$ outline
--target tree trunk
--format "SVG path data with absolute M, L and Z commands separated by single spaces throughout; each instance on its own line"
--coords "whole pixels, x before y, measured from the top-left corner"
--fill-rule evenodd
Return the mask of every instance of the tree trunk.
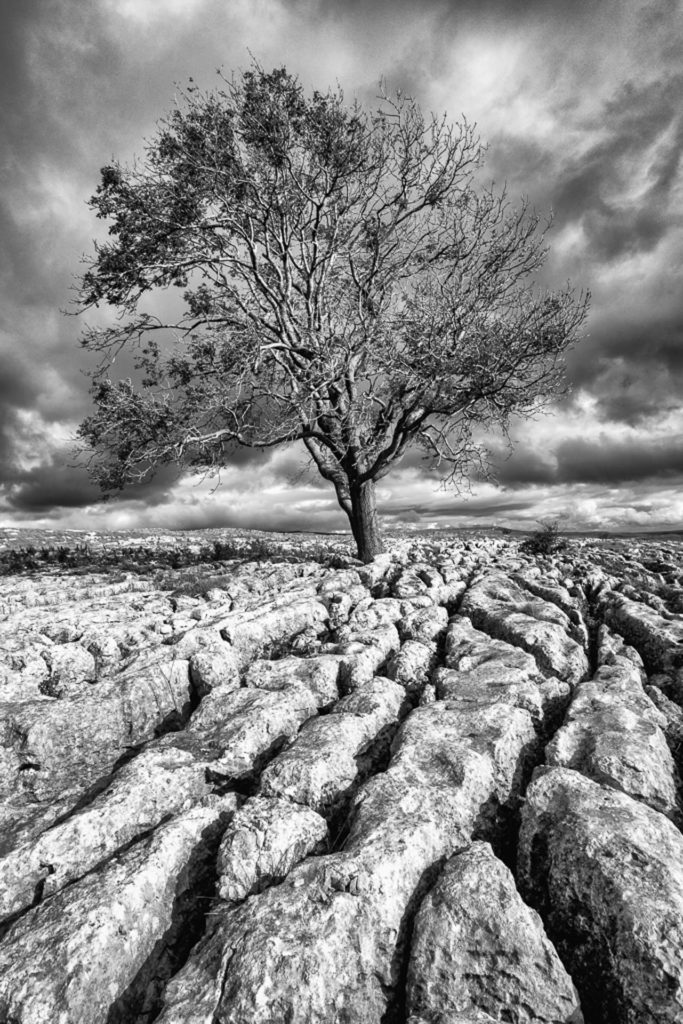
M 374 481 L 368 481 L 361 484 L 349 483 L 351 510 L 348 514 L 353 534 L 357 547 L 359 560 L 365 563 L 371 562 L 375 556 L 384 550 L 377 514 Z

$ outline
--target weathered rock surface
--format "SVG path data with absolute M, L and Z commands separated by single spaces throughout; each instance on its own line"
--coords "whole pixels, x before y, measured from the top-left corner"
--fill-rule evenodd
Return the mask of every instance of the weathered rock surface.
M 541 731 L 553 724 L 568 702 L 570 691 L 570 685 L 553 677 L 547 678 L 539 671 L 536 661 L 530 654 L 501 640 L 493 640 L 486 634 L 474 628 L 468 619 L 456 615 L 449 624 L 445 647 L 445 667 L 438 669 L 434 675 L 437 697 L 464 709 L 490 705 L 494 703 L 507 704 L 527 710 Z
M 581 683 L 576 689 L 564 724 L 545 751 L 547 764 L 575 769 L 603 784 L 620 790 L 678 820 L 676 769 L 665 736 L 666 720 L 643 690 L 640 669 L 630 657 L 610 651 L 604 663 L 600 666 L 592 680 Z
M 308 720 L 290 747 L 271 762 L 262 774 L 260 792 L 267 796 L 285 797 L 297 803 L 305 804 L 327 817 L 336 811 L 340 803 L 348 797 L 358 781 L 381 760 L 385 752 L 380 742 L 389 727 L 395 726 L 405 709 L 405 694 L 402 688 L 391 680 L 377 677 L 337 703 L 333 712 L 324 717 Z
M 219 876 L 218 895 L 228 901 L 239 901 L 285 878 L 291 869 L 309 854 L 320 849 L 327 841 L 327 825 L 325 819 L 307 807 L 298 807 L 283 799 L 256 797 L 251 799 L 235 814 L 222 839 L 218 856 L 217 869 Z
M 45 898 L 82 876 L 135 839 L 144 835 L 171 816 L 209 796 L 212 790 L 206 779 L 206 765 L 197 761 L 187 752 L 175 749 L 149 748 L 119 770 L 108 787 L 81 810 L 73 813 L 34 839 L 28 839 L 8 851 L 0 860 L 0 921 L 31 905 L 38 891 Z
M 341 673 L 344 662 L 341 655 L 326 654 L 308 658 L 285 657 L 276 661 L 258 660 L 252 663 L 247 670 L 245 676 L 245 686 L 271 690 L 285 690 L 296 681 L 315 694 L 321 708 L 327 707 L 340 698 L 339 686 Z
M 528 789 L 522 815 L 518 868 L 524 894 L 542 915 L 548 931 L 579 990 L 588 1022 L 616 1021 L 632 1024 L 673 1024 L 683 1018 L 683 836 L 665 816 L 615 790 L 600 785 L 569 769 L 544 769 Z
M 42 701 L 30 701 L 5 705 L 0 726 L 0 796 L 4 797 L 0 810 L 0 822 L 3 826 L 0 852 L 11 840 L 11 830 L 35 817 L 41 809 L 68 789 L 73 802 L 133 749 L 170 726 L 177 726 L 187 720 L 191 709 L 192 691 L 187 662 L 156 659 L 135 665 L 110 681 L 101 681 L 89 695 Z
M 157 993 L 148 986 L 136 993 L 135 978 L 150 956 L 155 957 L 158 983 L 173 969 L 177 943 L 192 937 L 187 921 L 200 874 L 210 875 L 211 848 L 224 820 L 235 809 L 234 797 L 227 797 L 203 807 L 196 807 L 159 827 L 151 838 L 121 855 L 98 872 L 90 874 L 25 915 L 9 929 L 0 948 L 0 1012 L 6 1020 L 56 1024 L 69 1021 L 98 1024 L 103 1020 L 127 1021 L 127 995 L 153 1007 Z
M 577 990 L 586 1024 L 647 1024 L 683 1020 L 683 861 L 677 769 L 683 767 L 682 557 L 677 543 L 572 541 L 568 552 L 538 559 L 524 554 L 516 541 L 481 536 L 451 541 L 440 536 L 395 541 L 372 565 L 332 569 L 300 559 L 306 540 L 278 540 L 298 561 L 196 565 L 151 576 L 53 571 L 0 578 L 0 888 L 0 1020 L 13 1024 L 151 1024 L 404 1024 L 566 1024 L 581 1021 Z M 518 864 L 518 890 L 506 865 Z
M 601 602 L 601 612 L 606 623 L 614 630 L 622 635 L 628 644 L 637 649 L 649 670 L 666 672 L 683 666 L 683 617 L 672 617 L 665 618 L 642 601 L 635 601 L 618 593 L 610 592 L 603 595 Z M 683 698 L 683 684 L 680 691 Z
M 462 614 L 468 616 L 476 628 L 528 651 L 535 656 L 541 670 L 575 684 L 587 674 L 588 662 L 584 650 L 571 636 L 572 631 L 570 619 L 558 606 L 524 591 L 501 573 L 488 572 L 476 578 L 464 596 L 460 610 Z
M 163 739 L 167 746 L 191 751 L 197 758 L 211 760 L 210 773 L 215 780 L 232 781 L 251 778 L 290 740 L 296 735 L 301 725 L 318 711 L 318 695 L 304 686 L 293 686 L 281 691 L 273 691 L 245 688 L 234 691 L 214 690 L 205 698 L 184 731 L 171 734 Z
M 555 1024 L 559 1021 L 581 1024 L 583 1020 L 576 991 L 545 931 L 539 916 L 521 901 L 512 874 L 493 854 L 489 844 L 479 842 L 450 858 L 417 913 L 414 925 L 407 979 L 407 1003 L 409 1012 L 430 1021 L 440 1014 L 488 1013 L 493 1020 L 533 1021 L 539 1024 Z

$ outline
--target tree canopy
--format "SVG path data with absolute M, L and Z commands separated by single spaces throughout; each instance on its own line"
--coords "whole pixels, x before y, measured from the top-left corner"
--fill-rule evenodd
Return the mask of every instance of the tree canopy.
M 207 93 L 190 85 L 135 164 L 105 166 L 90 206 L 109 223 L 109 240 L 97 246 L 80 283 L 79 304 L 82 311 L 105 302 L 118 311 L 113 325 L 84 332 L 83 346 L 104 356 L 92 382 L 95 410 L 78 430 L 91 452 L 91 471 L 105 490 L 118 489 L 170 462 L 211 471 L 228 463 L 235 444 L 261 448 L 300 440 L 348 516 L 361 559 L 369 560 L 382 548 L 373 488 L 411 446 L 419 447 L 455 483 L 485 461 L 478 428 L 506 427 L 512 414 L 532 415 L 562 391 L 565 350 L 575 341 L 586 315 L 587 298 L 568 287 L 552 292 L 534 287 L 534 275 L 546 260 L 545 228 L 525 201 L 513 206 L 503 190 L 478 185 L 484 150 L 472 125 L 424 114 L 412 98 L 382 94 L 374 111 L 346 102 L 339 88 L 307 95 L 299 81 L 282 68 L 267 72 L 256 65 Z M 135 350 L 137 380 L 112 378 L 111 357 L 125 346 Z M 176 289 L 182 294 L 183 312 L 167 318 L 154 311 L 153 294 Z

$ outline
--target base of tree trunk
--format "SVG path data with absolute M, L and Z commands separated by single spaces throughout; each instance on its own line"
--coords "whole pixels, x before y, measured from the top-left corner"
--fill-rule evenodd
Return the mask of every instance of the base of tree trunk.
M 385 550 L 377 514 L 374 481 L 368 482 L 350 487 L 351 513 L 349 517 L 359 559 L 364 563 L 372 562 L 374 558 Z

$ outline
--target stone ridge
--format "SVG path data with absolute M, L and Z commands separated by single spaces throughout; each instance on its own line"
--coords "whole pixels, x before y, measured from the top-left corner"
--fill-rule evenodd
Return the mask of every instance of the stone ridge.
M 306 542 L 296 539 L 296 560 L 271 562 L 226 563 L 165 574 L 166 590 L 141 573 L 45 571 L 0 580 L 0 1024 L 491 1024 L 679 1024 L 683 1017 L 683 852 L 681 788 L 683 753 L 683 548 L 677 542 L 575 540 L 559 555 L 531 557 L 513 540 L 480 537 L 456 540 L 398 540 L 368 567 L 336 554 L 334 569 L 302 558 Z

